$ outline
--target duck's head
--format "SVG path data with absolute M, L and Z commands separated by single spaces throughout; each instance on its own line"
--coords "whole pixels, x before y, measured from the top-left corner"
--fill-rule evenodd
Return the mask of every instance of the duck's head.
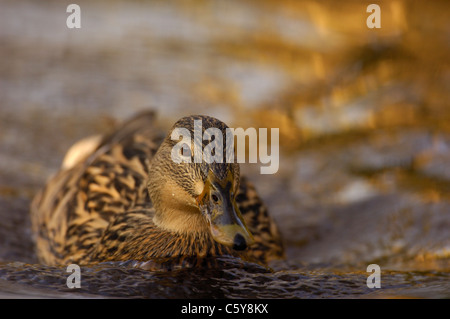
M 210 233 L 215 241 L 238 250 L 242 250 L 253 243 L 253 237 L 247 228 L 236 203 L 236 195 L 238 191 L 240 175 L 239 164 L 234 161 L 227 163 L 227 152 L 235 152 L 233 147 L 226 147 L 227 133 L 227 126 L 222 122 L 214 118 L 206 116 L 189 116 L 181 119 L 174 124 L 152 160 L 150 164 L 148 188 L 150 197 L 156 210 L 154 220 L 156 225 L 167 230 L 183 234 L 192 233 Z

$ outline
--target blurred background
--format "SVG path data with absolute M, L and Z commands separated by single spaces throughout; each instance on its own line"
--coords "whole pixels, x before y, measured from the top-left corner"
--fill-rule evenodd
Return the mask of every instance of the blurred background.
M 305 265 L 325 265 L 332 274 L 344 267 L 365 280 L 365 267 L 371 262 L 402 275 L 419 270 L 422 277 L 406 277 L 403 289 L 391 293 L 403 295 L 449 297 L 450 243 L 450 79 L 449 56 L 450 51 L 449 2 L 445 1 L 273 1 L 269 0 L 231 1 L 196 0 L 176 1 L 75 1 L 81 7 L 81 29 L 66 28 L 67 6 L 74 1 L 0 1 L 0 263 L 0 279 L 10 282 L 16 269 L 10 262 L 36 263 L 29 227 L 28 207 L 34 194 L 58 168 L 67 149 L 80 138 L 110 131 L 119 123 L 141 110 L 150 108 L 158 111 L 161 128 L 166 129 L 183 115 L 205 114 L 217 117 L 232 127 L 280 128 L 280 169 L 276 175 L 259 175 L 259 164 L 244 164 L 243 171 L 253 181 L 284 234 L 289 266 L 300 273 Z M 369 15 L 366 10 L 369 3 L 378 3 L 381 9 L 381 29 L 369 29 L 365 23 Z M 294 297 L 298 287 L 290 292 Z

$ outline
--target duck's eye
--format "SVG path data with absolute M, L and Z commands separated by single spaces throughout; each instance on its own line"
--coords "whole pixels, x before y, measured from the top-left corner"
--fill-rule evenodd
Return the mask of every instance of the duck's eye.
M 183 144 L 182 148 L 181 149 L 181 155 L 186 157 L 190 157 L 191 155 L 191 151 L 190 147 L 186 144 Z
M 217 203 L 219 200 L 218 196 L 214 194 L 213 194 L 211 198 L 212 198 L 213 201 Z

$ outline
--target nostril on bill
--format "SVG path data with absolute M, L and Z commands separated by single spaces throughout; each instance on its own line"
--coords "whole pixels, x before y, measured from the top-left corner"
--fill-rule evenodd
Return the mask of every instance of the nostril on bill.
M 233 244 L 233 249 L 238 250 L 244 250 L 247 246 L 246 240 L 244 238 L 241 234 L 236 234 L 233 241 L 234 245 Z

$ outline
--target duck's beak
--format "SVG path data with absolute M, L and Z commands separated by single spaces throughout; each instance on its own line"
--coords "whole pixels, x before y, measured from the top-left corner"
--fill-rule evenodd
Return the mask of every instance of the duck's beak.
M 217 180 L 214 175 L 210 172 L 205 184 L 202 194 L 197 198 L 197 202 L 202 213 L 210 223 L 210 229 L 214 240 L 224 245 L 231 247 L 236 250 L 244 250 L 255 241 L 247 228 L 237 205 L 231 191 L 232 185 L 232 179 L 229 177 L 224 181 Z

